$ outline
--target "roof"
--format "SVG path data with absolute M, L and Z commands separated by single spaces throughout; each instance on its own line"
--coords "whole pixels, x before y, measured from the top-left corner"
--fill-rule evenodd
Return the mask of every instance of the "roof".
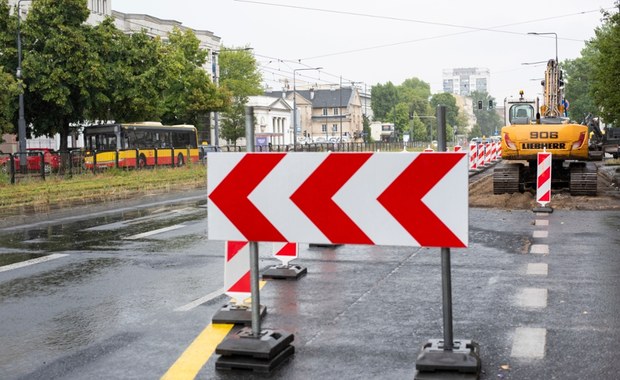
M 347 106 L 352 98 L 353 94 L 352 88 L 337 88 L 333 89 L 319 89 L 313 90 L 314 96 L 311 100 L 310 90 L 296 90 L 298 96 L 303 96 L 306 100 L 311 101 L 313 108 L 319 108 Z M 282 97 L 282 91 L 271 91 L 265 92 L 265 96 L 278 97 Z M 286 91 L 286 97 L 292 97 L 293 91 Z

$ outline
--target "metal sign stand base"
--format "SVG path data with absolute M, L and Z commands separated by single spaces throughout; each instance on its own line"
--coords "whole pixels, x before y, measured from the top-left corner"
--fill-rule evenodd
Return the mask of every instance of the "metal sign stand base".
M 296 280 L 306 275 L 307 273 L 307 268 L 299 265 L 293 265 L 290 264 L 286 265 L 275 265 L 265 270 L 262 274 L 262 279 L 275 279 Z
M 533 212 L 538 213 L 551 213 L 553 212 L 553 208 L 549 206 L 544 206 L 542 207 L 536 207 L 532 209 Z
M 250 306 L 233 304 L 231 303 L 223 306 L 219 311 L 215 313 L 212 319 L 212 323 L 217 324 L 236 324 L 251 325 L 252 319 L 252 310 Z M 259 313 L 261 320 L 266 315 L 267 307 L 261 304 Z
M 294 340 L 294 335 L 280 330 L 262 330 L 259 337 L 255 337 L 251 328 L 244 328 L 235 334 L 230 336 L 219 344 L 216 349 L 215 353 L 221 355 L 217 360 L 215 365 L 217 370 L 249 370 L 257 372 L 271 372 L 294 354 L 294 346 L 289 344 Z
M 453 341 L 453 347 L 450 351 L 445 349 L 443 340 L 429 340 L 424 346 L 421 353 L 416 360 L 416 366 L 417 372 L 415 378 L 416 380 L 431 379 L 444 379 L 453 377 L 447 377 L 446 372 L 453 372 L 461 377 L 454 377 L 456 379 L 477 379 L 481 369 L 481 363 L 479 353 L 479 346 L 476 342 L 469 340 L 457 340 Z

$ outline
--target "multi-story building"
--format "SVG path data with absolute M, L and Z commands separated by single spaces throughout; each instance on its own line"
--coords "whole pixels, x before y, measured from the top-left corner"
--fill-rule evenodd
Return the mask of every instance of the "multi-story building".
M 351 142 L 361 138 L 363 129 L 363 105 L 357 87 L 333 87 L 331 88 L 312 88 L 301 90 L 297 88 L 295 101 L 293 103 L 293 91 L 270 91 L 265 93 L 266 96 L 277 97 L 284 97 L 292 107 L 295 102 L 297 109 L 297 136 L 299 142 L 315 142 L 336 141 Z M 292 131 L 292 118 L 287 124 Z M 283 137 L 283 141 L 289 140 Z
M 473 92 L 488 92 L 490 77 L 490 71 L 486 68 L 456 68 L 452 69 L 443 69 L 443 92 L 445 92 L 457 95 L 468 96 Z

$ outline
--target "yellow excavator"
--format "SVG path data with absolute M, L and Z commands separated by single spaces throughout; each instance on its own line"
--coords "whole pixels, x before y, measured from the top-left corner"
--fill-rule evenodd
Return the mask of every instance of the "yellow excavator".
M 590 161 L 589 148 L 589 133 L 588 126 L 570 122 L 565 113 L 562 73 L 555 59 L 548 61 L 544 80 L 542 81 L 544 102 L 539 108 L 539 98 L 525 98 L 521 90 L 519 98 L 506 98 L 504 103 L 505 107 L 505 126 L 501 131 L 502 163 L 494 168 L 493 181 L 493 190 L 495 194 L 535 191 L 536 187 L 537 153 L 545 151 L 552 153 L 552 189 L 568 188 L 571 195 L 597 195 L 597 166 Z

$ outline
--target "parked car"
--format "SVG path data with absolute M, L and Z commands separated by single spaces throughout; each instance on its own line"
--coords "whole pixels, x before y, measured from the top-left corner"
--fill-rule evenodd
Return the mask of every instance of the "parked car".
M 41 171 L 41 158 L 43 158 L 44 168 L 45 173 L 48 174 L 58 171 L 60 166 L 60 155 L 52 149 L 44 148 L 28 148 L 26 153 L 27 157 L 27 164 L 26 166 L 28 171 Z M 8 156 L 0 156 L 0 165 L 2 172 L 6 173 L 10 172 L 8 167 L 10 159 Z M 20 154 L 14 154 L 14 166 L 16 171 L 20 170 Z

